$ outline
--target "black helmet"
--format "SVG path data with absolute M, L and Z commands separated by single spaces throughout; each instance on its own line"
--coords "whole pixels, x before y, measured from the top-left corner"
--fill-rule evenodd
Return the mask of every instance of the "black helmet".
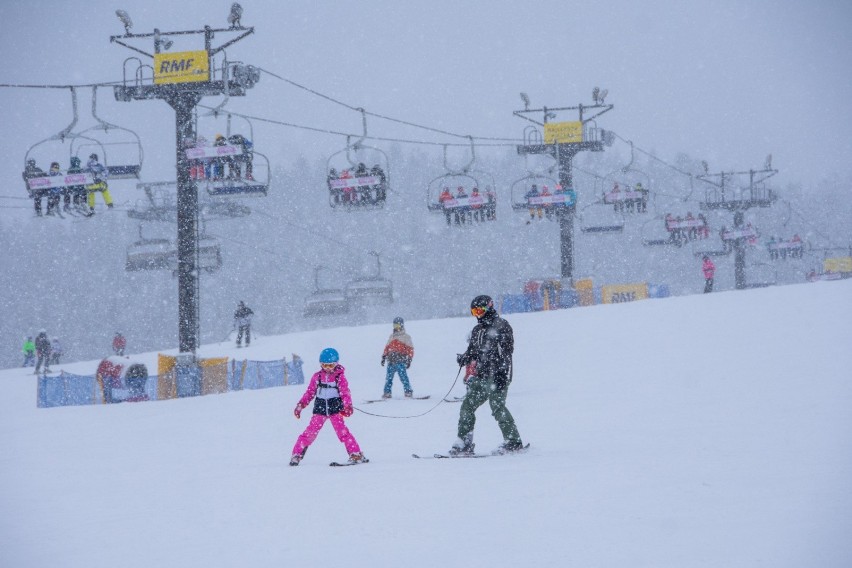
M 404 325 L 404 321 L 403 318 L 398 316 L 393 319 L 393 324 L 402 326 Z
M 487 295 L 479 295 L 472 300 L 470 308 L 473 315 L 478 319 L 489 313 L 494 311 L 492 298 Z M 485 310 L 478 314 L 473 312 L 476 310 Z
M 98 155 L 94 153 L 93 153 L 89 156 L 89 160 L 90 159 L 98 160 Z
M 36 161 L 33 159 L 28 159 L 26 162 L 27 166 L 34 166 L 36 165 Z

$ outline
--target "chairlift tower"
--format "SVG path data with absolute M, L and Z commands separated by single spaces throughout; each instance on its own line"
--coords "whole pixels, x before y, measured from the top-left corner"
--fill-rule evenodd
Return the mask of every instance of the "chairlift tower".
M 731 234 L 735 259 L 735 289 L 745 289 L 749 287 L 746 277 L 745 250 L 745 243 L 751 236 L 744 225 L 744 211 L 754 207 L 770 207 L 777 199 L 777 195 L 771 190 L 765 187 L 765 181 L 779 172 L 771 167 L 771 153 L 767 158 L 763 169 L 756 170 L 710 173 L 705 161 L 705 173 L 695 178 L 714 186 L 705 192 L 705 198 L 699 205 L 701 210 L 727 210 L 733 213 L 733 230 Z M 740 188 L 730 184 L 736 177 L 748 176 L 748 187 Z
M 573 188 L 572 162 L 575 155 L 582 151 L 603 151 L 605 145 L 612 145 L 613 138 L 605 130 L 586 126 L 599 116 L 613 109 L 614 105 L 604 103 L 606 91 L 602 95 L 597 87 L 593 93 L 594 104 L 566 107 L 530 109 L 528 97 L 522 92 L 521 97 L 525 104 L 525 110 L 513 111 L 514 115 L 541 127 L 544 132 L 543 138 L 536 128 L 530 127 L 525 130 L 524 144 L 517 146 L 518 155 L 550 155 L 557 162 L 559 183 L 564 189 Z M 576 203 L 569 206 L 557 208 L 556 213 L 559 224 L 560 240 L 561 276 L 564 280 L 573 278 L 574 258 L 574 242 L 573 238 Z M 551 122 L 557 117 L 557 113 L 576 111 L 578 119 L 573 121 Z
M 178 361 L 193 361 L 199 342 L 198 250 L 198 188 L 190 176 L 185 141 L 195 141 L 193 111 L 204 96 L 242 96 L 259 81 L 259 70 L 249 65 L 228 62 L 226 57 L 217 76 L 213 58 L 225 49 L 253 33 L 254 27 L 244 28 L 240 23 L 242 8 L 234 2 L 229 18 L 230 28 L 214 29 L 206 25 L 202 30 L 174 31 L 163 32 L 155 28 L 153 33 L 134 34 L 130 32 L 132 23 L 126 11 L 117 10 L 116 14 L 125 26 L 126 34 L 110 37 L 110 41 L 128 48 L 153 60 L 153 66 L 144 65 L 137 56 L 125 60 L 125 72 L 128 61 L 134 60 L 139 62 L 134 78 L 128 80 L 126 73 L 122 84 L 114 87 L 114 94 L 117 101 L 164 100 L 175 110 L 175 143 L 177 190 L 177 235 L 179 306 L 179 350 L 182 356 Z M 174 42 L 168 37 L 203 36 L 204 44 L 203 50 L 178 52 L 167 52 Z M 152 40 L 154 49 L 153 53 L 129 44 L 131 40 Z M 212 45 L 217 34 L 227 34 L 230 39 L 217 46 Z M 149 81 L 143 77 L 146 68 L 150 70 L 152 76 Z

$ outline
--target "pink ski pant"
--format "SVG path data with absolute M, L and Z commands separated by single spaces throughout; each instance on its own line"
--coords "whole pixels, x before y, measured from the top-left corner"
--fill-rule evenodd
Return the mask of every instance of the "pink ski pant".
M 346 449 L 349 454 L 356 453 L 360 453 L 360 448 L 357 442 L 345 424 L 344 418 L 339 414 L 335 414 L 330 416 L 314 414 L 304 432 L 299 436 L 293 449 L 293 454 L 301 454 L 311 445 L 318 435 L 326 420 L 330 421 L 339 440 L 344 444 Z

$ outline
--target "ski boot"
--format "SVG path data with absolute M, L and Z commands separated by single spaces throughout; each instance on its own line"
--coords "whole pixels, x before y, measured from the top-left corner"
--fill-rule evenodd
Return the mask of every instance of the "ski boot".
M 383 393 L 382 398 L 383 399 L 390 399 L 392 398 L 392 394 L 390 393 Z
M 404 394 L 405 398 L 412 398 L 413 396 L 413 391 L 406 391 Z
M 307 447 L 305 450 L 300 453 L 293 454 L 289 463 L 290 466 L 298 466 L 301 461 L 304 457 Z
M 451 448 L 448 452 L 450 456 L 458 457 L 459 456 L 470 456 L 475 454 L 475 445 L 472 440 L 472 435 L 467 435 L 464 439 L 458 438 L 453 444 Z
M 499 447 L 492 451 L 492 455 L 504 455 L 519 452 L 525 449 L 524 445 L 521 441 L 517 440 L 518 441 L 506 441 L 499 446 Z
M 348 463 L 353 464 L 368 463 L 369 461 L 363 454 L 362 452 L 356 452 L 358 453 L 353 453 L 349 455 Z

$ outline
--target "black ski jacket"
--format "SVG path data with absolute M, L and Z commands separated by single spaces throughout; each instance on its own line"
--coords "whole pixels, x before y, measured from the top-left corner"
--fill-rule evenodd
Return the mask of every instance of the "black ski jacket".
M 476 375 L 481 377 L 492 378 L 499 389 L 504 389 L 512 380 L 512 358 L 514 347 L 513 331 L 509 323 L 501 317 L 492 308 L 480 318 L 478 324 L 473 328 L 466 352 L 458 357 L 459 365 L 466 365 L 473 361 L 476 361 Z

